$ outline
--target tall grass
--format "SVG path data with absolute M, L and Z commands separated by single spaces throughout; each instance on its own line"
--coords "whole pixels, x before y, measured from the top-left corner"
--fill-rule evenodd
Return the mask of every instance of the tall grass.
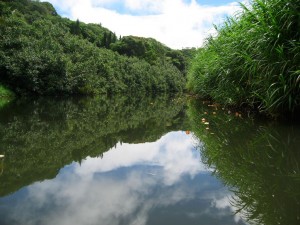
M 242 4 L 241 5 L 243 12 L 233 17 L 228 18 L 224 24 L 216 28 L 218 33 L 217 37 L 208 37 L 203 48 L 199 49 L 190 69 L 188 76 L 188 89 L 205 97 L 210 97 L 221 103 L 240 106 L 245 104 L 271 115 L 275 115 L 282 114 L 287 112 L 294 113 L 299 109 L 300 101 L 300 0 L 253 0 L 248 8 Z

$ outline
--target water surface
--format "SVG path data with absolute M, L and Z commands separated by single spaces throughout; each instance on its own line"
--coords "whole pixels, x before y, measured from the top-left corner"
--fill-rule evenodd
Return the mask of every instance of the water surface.
M 113 98 L 73 99 L 40 99 L 15 102 L 0 110 L 0 153 L 6 156 L 0 161 L 0 225 L 24 224 L 59 224 L 63 225 L 72 224 L 176 224 L 245 224 L 249 223 L 272 224 L 267 218 L 273 218 L 276 213 L 287 222 L 285 213 L 289 212 L 290 221 L 297 221 L 299 202 L 297 178 L 299 174 L 297 168 L 299 155 L 295 154 L 295 146 L 299 144 L 298 127 L 290 126 L 281 127 L 257 123 L 251 120 L 226 113 L 219 109 L 211 108 L 190 100 L 187 106 L 185 98 L 164 96 L 154 98 L 148 97 L 118 97 Z M 260 205 L 251 203 L 265 201 L 264 209 L 277 209 L 276 200 L 283 204 L 283 209 L 273 210 L 262 210 Z M 282 155 L 286 158 L 295 160 L 279 164 L 276 155 Z M 273 203 L 265 194 L 271 184 L 273 192 Z M 247 203 L 247 211 L 235 214 L 243 203 Z M 251 187 L 250 182 L 259 189 L 252 192 L 245 187 Z M 277 137 L 275 133 L 281 130 L 280 140 L 268 136 Z M 247 215 L 258 214 L 246 223 Z M 271 146 L 275 154 L 265 151 Z M 203 116 L 209 124 L 202 123 Z M 257 159 L 262 159 L 264 163 L 257 163 Z M 287 134 L 290 141 L 286 142 Z M 266 192 L 259 190 L 264 187 Z M 294 210 L 287 209 L 291 206 Z

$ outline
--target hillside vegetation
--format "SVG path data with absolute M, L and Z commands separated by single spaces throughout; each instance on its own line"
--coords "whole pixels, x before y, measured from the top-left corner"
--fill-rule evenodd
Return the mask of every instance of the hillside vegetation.
M 193 92 L 199 94 L 204 97 L 209 97 L 220 103 L 229 105 L 242 106 L 246 105 L 272 116 L 281 115 L 292 114 L 296 115 L 299 111 L 300 99 L 300 0 L 253 0 L 250 7 L 242 6 L 243 12 L 235 17 L 228 18 L 226 22 L 221 26 L 216 28 L 218 33 L 217 37 L 209 37 L 206 42 L 203 48 L 199 49 L 195 58 L 188 76 L 188 88 Z
M 86 24 L 79 21 L 73 21 L 59 16 L 54 8 L 50 3 L 25 0 L 18 1 L 0 1 L 0 82 L 19 94 L 57 95 L 66 94 L 110 94 L 124 92 L 142 91 L 154 93 L 161 92 L 181 92 L 185 86 L 185 71 L 191 51 L 175 51 L 152 39 L 129 37 L 117 38 L 115 34 L 98 24 Z

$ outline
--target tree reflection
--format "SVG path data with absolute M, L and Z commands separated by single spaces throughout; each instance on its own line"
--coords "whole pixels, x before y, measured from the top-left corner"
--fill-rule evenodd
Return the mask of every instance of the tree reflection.
M 4 169 L 4 157 L 1 158 L 0 156 L 0 177 L 3 173 Z
M 7 106 L 0 111 L 0 154 L 5 154 L 5 168 L 0 179 L 0 196 L 4 196 L 34 182 L 55 177 L 60 169 L 73 161 L 79 162 L 88 156 L 99 157 L 118 143 L 126 142 L 130 143 L 151 142 L 156 140 L 169 131 L 176 130 L 184 126 L 185 106 L 184 99 L 167 96 L 152 97 L 142 96 L 117 96 L 113 98 L 81 98 L 64 100 L 54 99 L 42 99 L 16 102 Z
M 224 183 L 232 188 L 236 196 L 232 200 L 232 204 L 237 208 L 237 212 L 241 212 L 251 223 L 266 224 L 299 224 L 300 218 L 300 154 L 299 150 L 300 142 L 300 131 L 299 126 L 294 125 L 285 125 L 273 122 L 268 124 L 264 123 L 254 123 L 249 119 L 243 119 L 239 112 L 229 112 L 216 106 L 207 107 L 208 103 L 192 101 L 189 105 L 189 115 L 192 121 L 194 134 L 204 143 L 199 147 L 204 162 L 215 169 L 215 175 L 221 179 Z M 203 119 L 209 123 L 205 124 Z

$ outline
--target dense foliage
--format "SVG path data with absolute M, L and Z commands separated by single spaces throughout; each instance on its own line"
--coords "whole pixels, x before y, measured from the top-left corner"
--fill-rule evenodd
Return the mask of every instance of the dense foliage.
M 19 100 L 6 106 L 0 110 L 0 155 L 5 155 L 4 165 L 0 165 L 0 196 L 6 195 L 36 181 L 54 178 L 62 167 L 75 161 L 80 162 L 87 157 L 99 157 L 118 143 L 138 143 L 155 141 L 168 132 L 174 130 L 184 129 L 185 103 L 183 99 L 177 98 L 173 99 L 166 95 L 153 97 L 132 95 L 134 96 L 115 96 L 111 98 L 98 97 L 88 98 L 68 98 L 64 100 L 53 98 L 24 101 Z
M 266 225 L 285 224 L 299 224 L 300 218 L 300 193 L 299 189 L 300 183 L 300 153 L 299 151 L 300 139 L 299 140 L 300 130 L 298 126 L 294 126 L 272 122 L 272 123 L 254 122 L 237 113 L 228 114 L 227 110 L 223 111 L 220 107 L 216 106 L 207 107 L 207 103 L 202 104 L 198 101 L 193 101 L 189 103 L 188 111 L 188 115 L 191 120 L 192 130 L 196 137 L 200 139 L 199 150 L 201 151 L 202 161 L 210 167 L 214 169 L 214 174 L 223 181 L 225 185 L 231 188 L 236 195 L 231 199 L 231 203 L 235 206 L 236 212 L 240 212 L 245 218 L 249 220 L 249 224 L 262 224 Z
M 218 33 L 217 37 L 209 37 L 204 47 L 199 49 L 189 74 L 188 88 L 194 92 L 206 97 L 211 97 L 221 103 L 240 106 L 247 105 L 266 113 L 272 115 L 288 113 L 295 114 L 299 110 L 300 100 L 300 0 L 253 0 L 249 8 L 243 5 L 243 12 L 239 15 L 228 19 L 221 27 L 217 28 Z
M 26 0 L 19 1 L 0 1 L 0 81 L 18 93 L 33 93 L 41 95 L 80 94 L 108 94 L 122 92 L 142 91 L 151 92 L 181 92 L 185 86 L 184 63 L 180 61 L 177 52 L 170 49 L 161 55 L 159 50 L 166 48 L 157 41 L 155 46 L 148 48 L 144 55 L 132 54 L 120 50 L 116 35 L 99 24 L 86 24 L 79 21 L 71 21 L 58 15 L 52 5 L 48 3 Z M 116 49 L 124 56 L 110 49 Z M 150 53 L 152 57 L 149 61 Z
M 121 38 L 115 42 L 110 45 L 111 49 L 112 49 L 123 55 L 131 56 L 135 56 L 139 58 L 139 59 L 143 59 L 152 64 L 158 61 L 162 61 L 171 63 L 185 74 L 188 67 L 189 62 L 193 56 L 193 55 L 196 50 L 194 49 L 173 50 L 163 45 L 154 39 L 150 38 L 146 38 L 131 36 L 126 36 Z

